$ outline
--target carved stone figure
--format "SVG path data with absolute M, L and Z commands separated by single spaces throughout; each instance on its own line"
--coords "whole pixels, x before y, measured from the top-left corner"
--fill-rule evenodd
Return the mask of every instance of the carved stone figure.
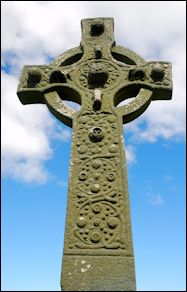
M 68 200 L 63 261 L 61 282 L 62 290 L 67 291 L 136 291 L 133 247 L 131 231 L 129 200 L 123 134 L 123 124 L 130 122 L 143 113 L 149 105 L 151 101 L 161 99 L 167 100 L 171 99 L 172 90 L 171 71 L 171 64 L 167 62 L 147 62 L 137 54 L 123 47 L 116 46 L 113 33 L 113 18 L 95 18 L 81 20 L 82 32 L 82 38 L 80 46 L 70 50 L 59 56 L 47 66 L 24 66 L 21 75 L 17 93 L 22 104 L 42 103 L 46 104 L 53 115 L 65 124 L 73 128 L 71 158 L 69 177 Z M 77 111 L 67 106 L 65 100 L 73 101 L 81 105 L 81 109 Z M 129 103 L 118 107 L 119 102 L 129 99 Z

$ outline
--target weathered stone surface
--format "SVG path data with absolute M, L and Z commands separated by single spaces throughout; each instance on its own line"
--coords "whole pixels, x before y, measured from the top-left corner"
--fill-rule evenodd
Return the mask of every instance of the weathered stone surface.
M 125 257 L 103 255 L 97 256 L 85 256 L 79 255 L 75 256 L 69 255 L 65 255 L 63 259 L 62 282 L 63 284 L 62 291 L 136 291 L 136 287 L 134 277 L 135 272 L 134 269 L 134 259 L 131 257 L 123 258 Z
M 82 38 L 80 46 L 66 52 L 58 57 L 48 66 L 24 66 L 18 87 L 18 95 L 22 104 L 45 103 L 49 109 L 60 121 L 73 128 L 72 137 L 72 147 L 69 177 L 68 200 L 66 223 L 64 251 L 61 280 L 62 290 L 67 291 L 135 291 L 136 287 L 130 216 L 129 200 L 123 137 L 123 124 L 132 121 L 144 112 L 152 100 L 165 99 L 171 99 L 172 88 L 171 73 L 171 64 L 167 62 L 147 62 L 135 53 L 129 50 L 116 45 L 114 39 L 112 18 L 82 19 Z M 81 105 L 81 109 L 77 111 L 68 107 L 63 100 L 75 101 Z M 133 98 L 129 103 L 120 107 L 116 107 L 120 102 L 129 98 Z

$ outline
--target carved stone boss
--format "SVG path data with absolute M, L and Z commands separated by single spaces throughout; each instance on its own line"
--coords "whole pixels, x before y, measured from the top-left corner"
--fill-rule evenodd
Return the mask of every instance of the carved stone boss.
M 71 157 L 69 177 L 68 200 L 61 284 L 63 291 L 136 291 L 136 286 L 130 216 L 129 200 L 123 137 L 123 124 L 130 122 L 142 114 L 153 100 L 171 100 L 172 89 L 171 72 L 171 64 L 167 62 L 147 62 L 137 54 L 125 48 L 116 45 L 114 39 L 113 18 L 96 18 L 81 20 L 82 32 L 82 38 L 80 46 L 70 50 L 61 55 L 48 65 L 36 66 L 24 66 L 21 75 L 17 93 L 22 104 L 45 103 L 53 115 L 65 124 L 73 128 Z M 81 109 L 77 111 L 67 106 L 64 100 L 73 101 L 81 105 Z M 116 107 L 121 101 L 129 99 L 129 103 Z

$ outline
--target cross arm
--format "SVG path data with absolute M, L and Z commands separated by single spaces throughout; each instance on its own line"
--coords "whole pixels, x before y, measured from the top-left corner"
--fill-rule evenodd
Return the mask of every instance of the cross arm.
M 48 66 L 24 66 L 22 70 L 18 86 L 17 93 L 20 100 L 24 105 L 29 104 L 36 104 L 40 103 L 42 104 L 46 104 L 49 109 L 54 116 L 68 126 L 72 127 L 72 120 L 76 112 L 64 103 L 64 100 L 76 101 L 77 103 L 81 104 L 81 99 L 80 95 L 74 87 L 70 84 L 66 84 L 66 75 L 60 70 L 56 67 Z
M 46 85 L 47 83 L 49 73 L 47 72 L 51 71 L 50 69 L 45 66 L 24 66 L 21 72 L 17 92 L 17 94 L 22 104 L 44 103 L 45 103 L 43 96 L 42 89 L 42 87 Z
M 124 82 L 117 91 L 114 97 L 114 104 L 115 106 L 125 99 L 134 97 L 134 100 L 129 103 L 129 104 L 119 107 L 118 111 L 123 117 L 123 122 L 126 123 L 132 121 L 143 113 L 149 105 L 151 101 L 156 100 L 168 100 L 172 98 L 172 76 L 171 63 L 167 62 L 146 62 L 148 63 L 130 66 L 129 70 L 128 68 L 123 67 L 125 78 Z
M 61 85 L 66 83 L 67 81 L 67 77 L 65 73 L 61 70 L 55 66 L 56 67 L 52 66 L 42 65 L 40 66 L 24 66 L 21 73 L 18 86 L 17 93 L 17 94 L 19 98 L 22 103 L 23 104 L 46 103 L 44 96 L 45 91 L 48 91 L 48 87 L 59 84 Z
M 137 89 L 144 88 L 150 89 L 152 92 L 152 100 L 166 100 L 171 99 L 172 95 L 172 74 L 171 63 L 167 62 L 148 62 L 142 65 L 138 65 L 131 66 L 128 70 L 124 66 L 124 69 L 126 77 L 124 83 L 121 87 L 132 89 L 130 88 L 133 88 L 135 92 Z M 121 101 L 117 101 L 118 104 Z

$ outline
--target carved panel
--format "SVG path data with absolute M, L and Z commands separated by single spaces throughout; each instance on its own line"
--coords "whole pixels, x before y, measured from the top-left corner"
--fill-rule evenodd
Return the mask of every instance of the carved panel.
M 76 175 L 72 178 L 74 187 L 73 191 L 73 204 L 75 209 L 74 222 L 69 239 L 69 247 L 71 250 L 80 249 L 80 251 L 86 249 L 106 250 L 110 253 L 110 249 L 116 249 L 125 250 L 125 233 L 124 212 L 125 208 L 123 196 L 124 188 L 121 173 L 122 169 L 121 167 L 120 150 L 122 146 L 120 140 L 120 135 L 118 127 L 118 118 L 114 114 L 92 113 L 92 114 L 82 115 L 77 118 L 76 128 L 76 136 L 74 140 L 76 152 L 76 157 L 74 165 Z
M 79 208 L 77 215 L 76 227 L 74 230 L 74 234 L 77 238 L 75 246 L 79 248 L 97 248 L 95 249 L 104 248 L 120 248 L 120 247 L 124 249 L 124 243 L 121 235 L 123 230 L 120 215 L 120 208 L 115 205 L 115 204 L 110 202 L 106 200 L 97 200 L 99 201 L 85 203 L 82 207 Z
M 106 155 L 110 156 L 113 155 L 117 155 L 118 151 L 119 137 L 117 119 L 116 115 L 100 113 L 102 114 L 92 114 L 85 116 L 79 117 L 76 145 L 77 145 L 77 155 L 80 155 L 82 158 L 95 155 Z M 99 132 L 100 138 L 94 138 L 94 135 L 98 134 L 98 130 Z

